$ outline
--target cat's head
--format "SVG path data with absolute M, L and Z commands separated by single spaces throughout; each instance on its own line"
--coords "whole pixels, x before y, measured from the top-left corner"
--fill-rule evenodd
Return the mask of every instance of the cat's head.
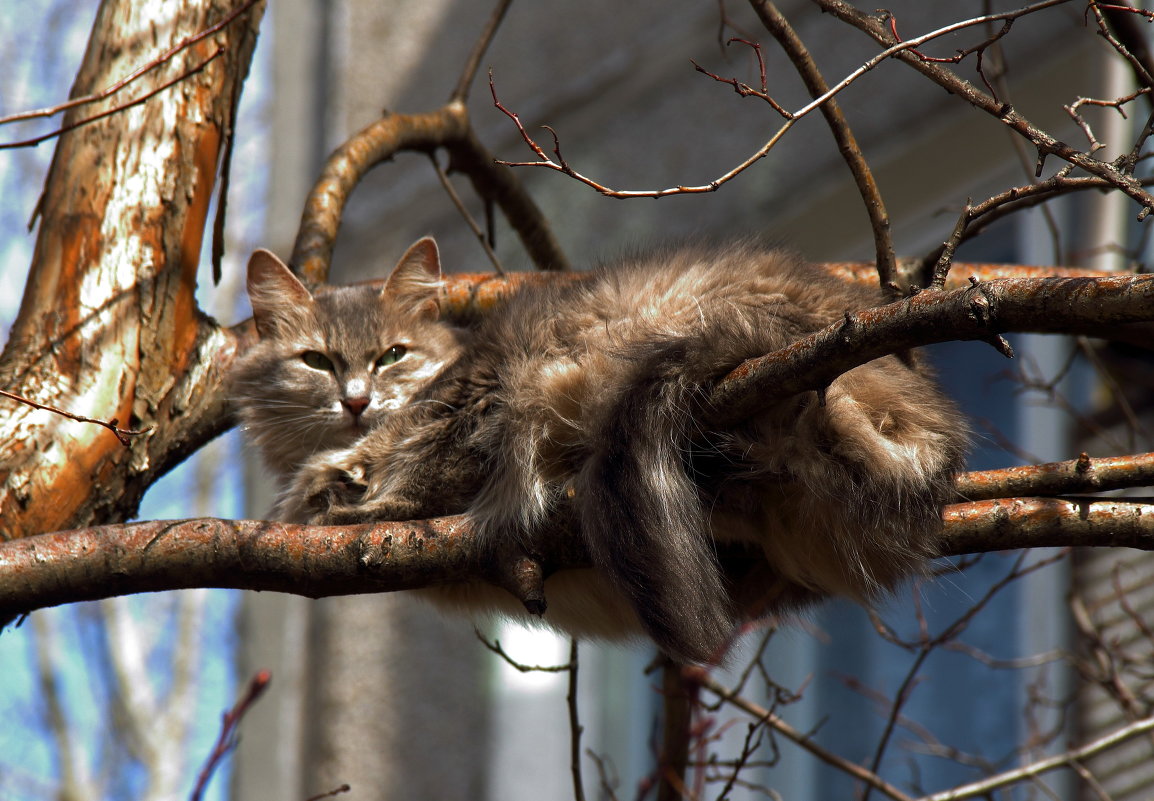
M 234 373 L 233 392 L 244 427 L 272 467 L 287 474 L 315 452 L 347 446 L 430 384 L 460 350 L 460 332 L 440 320 L 438 298 L 442 274 L 436 244 L 430 237 L 416 242 L 400 260 L 383 287 L 365 284 L 308 290 L 275 255 L 258 249 L 249 260 L 247 285 L 259 341 L 242 359 Z

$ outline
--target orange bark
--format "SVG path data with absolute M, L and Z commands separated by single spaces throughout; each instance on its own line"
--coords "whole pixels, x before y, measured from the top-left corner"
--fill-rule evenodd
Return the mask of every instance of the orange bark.
M 125 91 L 70 112 L 65 124 L 111 108 L 118 111 L 60 136 L 40 208 L 40 229 L 21 310 L 0 360 L 0 384 L 24 397 L 90 417 L 119 420 L 125 427 L 152 429 L 125 449 L 110 432 L 6 401 L 0 405 L 0 423 L 7 435 L 0 443 L 0 462 L 7 472 L 0 493 L 0 539 L 119 520 L 132 513 L 147 484 L 228 422 L 220 388 L 236 338 L 199 314 L 194 296 L 203 232 L 224 132 L 231 127 L 233 88 L 246 72 L 263 6 L 258 2 L 211 36 L 164 59 L 158 58 L 174 45 L 228 17 L 238 4 L 221 0 L 182 0 L 161 5 L 112 0 L 102 5 L 74 89 L 74 96 L 96 92 L 153 60 L 156 66 Z M 170 87 L 129 108 L 129 102 L 175 79 Z

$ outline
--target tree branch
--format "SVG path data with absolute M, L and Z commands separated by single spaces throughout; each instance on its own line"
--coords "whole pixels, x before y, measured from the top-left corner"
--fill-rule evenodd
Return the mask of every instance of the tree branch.
M 1030 142 L 1037 149 L 1040 164 L 1046 155 L 1055 155 L 1092 175 L 1102 178 L 1111 186 L 1125 193 L 1141 205 L 1140 220 L 1154 209 L 1154 199 L 1133 176 L 1111 163 L 1099 161 L 1061 141 L 1036 126 L 1011 106 L 984 92 L 943 65 L 918 54 L 915 47 L 905 47 L 898 49 L 898 45 L 920 44 L 926 37 L 900 42 L 885 21 L 891 18 L 888 12 L 871 15 L 852 6 L 843 0 L 811 0 L 823 11 L 859 29 L 885 48 L 883 52 L 904 62 L 953 94 L 994 117 Z M 1020 18 L 1068 0 L 1045 0 L 1015 11 L 993 14 L 967 21 L 966 25 Z
M 870 219 L 875 241 L 876 268 L 881 287 L 889 292 L 896 280 L 896 266 L 889 219 L 881 194 L 870 168 L 862 153 L 854 135 L 835 98 L 831 97 L 820 108 L 837 143 L 838 149 L 851 172 Z M 790 24 L 773 3 L 766 0 L 751 0 L 751 4 L 765 27 L 777 40 L 793 63 L 811 96 L 815 98 L 827 94 L 829 87 L 806 48 Z
M 959 499 L 978 501 L 1027 495 L 1057 495 L 1077 493 L 1093 493 L 1154 485 L 1154 453 L 1149 453 L 1092 459 L 1084 452 L 1078 459 L 1051 463 L 972 472 L 960 475 L 956 482 Z
M 723 379 L 709 398 L 711 420 L 719 424 L 735 422 L 752 414 L 768 400 L 826 386 L 838 375 L 875 358 L 917 346 L 952 340 L 985 340 L 1009 331 L 1098 335 L 1106 328 L 1128 323 L 1150 321 L 1154 316 L 1154 276 L 1120 276 L 1113 278 L 1000 279 L 987 282 L 976 281 L 969 288 L 949 291 L 924 291 L 911 298 L 853 314 L 777 352 L 746 361 Z
M 1058 498 L 1009 498 L 950 505 L 942 512 L 945 525 L 940 548 L 941 555 L 959 555 L 1020 548 L 1087 546 L 1127 547 L 1154 551 L 1154 504 L 1148 499 L 1103 498 Z
M 539 600 L 541 577 L 562 569 L 587 568 L 592 562 L 575 533 L 561 529 L 531 561 L 511 542 L 502 553 L 480 548 L 465 517 L 456 516 L 428 520 L 325 527 L 242 520 L 201 519 L 109 525 L 41 535 L 0 543 L 0 619 L 44 607 L 133 593 L 197 587 L 213 587 L 284 592 L 313 598 L 415 589 L 436 584 L 483 580 L 506 588 L 528 605 Z M 946 506 L 940 554 L 946 556 L 1008 549 L 1065 546 L 1127 547 L 1154 551 L 1154 503 L 1116 498 L 1009 498 Z
M 336 149 L 327 161 L 306 202 L 290 262 L 307 283 L 317 287 L 325 282 L 345 206 L 353 190 L 370 169 L 405 150 L 431 154 L 438 148 L 448 149 L 450 156 L 450 168 L 465 173 L 482 196 L 493 200 L 499 205 L 522 240 L 535 264 L 542 269 L 563 269 L 567 262 L 542 213 L 508 169 L 497 166 L 473 134 L 466 107 L 459 101 L 452 101 L 436 111 L 420 114 L 390 114 L 366 127 Z
M 1154 717 L 1148 717 L 1124 726 L 1105 736 L 1076 749 L 1011 770 L 976 782 L 924 797 L 921 801 L 958 801 L 979 796 L 992 797 L 994 791 L 1007 786 L 1030 779 L 1058 768 L 1076 765 L 1095 755 L 1113 748 L 1123 742 L 1141 734 L 1154 730 Z

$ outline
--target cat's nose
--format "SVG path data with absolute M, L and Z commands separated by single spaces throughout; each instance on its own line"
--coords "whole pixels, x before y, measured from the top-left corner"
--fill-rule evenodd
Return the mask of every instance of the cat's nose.
M 366 397 L 354 397 L 343 399 L 342 403 L 348 410 L 354 418 L 359 418 L 370 403 L 370 399 Z

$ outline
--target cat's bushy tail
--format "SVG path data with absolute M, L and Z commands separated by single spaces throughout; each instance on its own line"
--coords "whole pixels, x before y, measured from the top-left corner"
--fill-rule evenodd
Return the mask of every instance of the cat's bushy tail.
M 636 370 L 604 408 L 594 440 L 594 447 L 577 478 L 575 490 L 583 534 L 594 561 L 627 594 L 646 631 L 667 654 L 684 662 L 717 662 L 734 631 L 735 615 L 708 529 L 708 518 L 687 461 L 688 430 L 702 386 L 686 374 L 685 365 L 694 363 L 684 342 L 666 343 L 636 365 Z

